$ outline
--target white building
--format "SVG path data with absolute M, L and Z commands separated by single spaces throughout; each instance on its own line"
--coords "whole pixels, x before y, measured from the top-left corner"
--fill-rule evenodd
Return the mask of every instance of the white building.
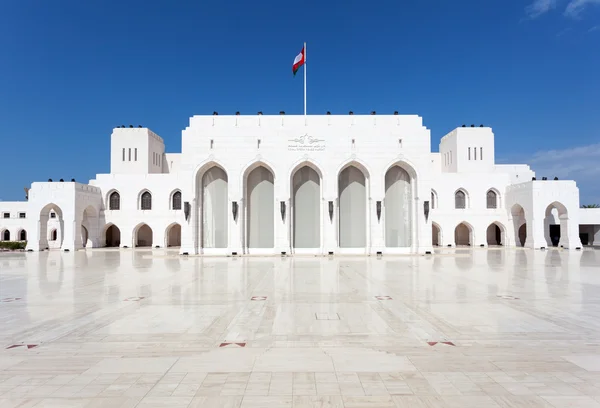
M 182 134 L 182 153 L 166 153 L 163 139 L 146 128 L 115 128 L 111 137 L 111 174 L 99 174 L 87 184 L 72 182 L 33 182 L 26 202 L 0 202 L 0 240 L 27 240 L 27 249 L 35 251 L 54 248 L 73 251 L 84 247 L 122 246 L 180 247 L 181 254 L 396 254 L 432 252 L 434 246 L 478 246 L 497 245 L 539 248 L 555 245 L 578 250 L 584 244 L 600 243 L 600 210 L 579 209 L 579 191 L 574 181 L 537 180 L 528 165 L 500 165 L 495 163 L 493 132 L 487 127 L 459 127 L 442 138 L 438 153 L 432 153 L 430 133 L 418 115 L 285 116 L 250 116 L 194 116 Z

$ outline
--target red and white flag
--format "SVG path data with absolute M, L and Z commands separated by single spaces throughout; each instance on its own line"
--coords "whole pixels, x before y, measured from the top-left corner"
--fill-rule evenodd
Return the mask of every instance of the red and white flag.
M 301 51 L 295 58 L 293 64 L 293 75 L 295 76 L 300 67 L 305 64 L 305 48 L 303 47 Z

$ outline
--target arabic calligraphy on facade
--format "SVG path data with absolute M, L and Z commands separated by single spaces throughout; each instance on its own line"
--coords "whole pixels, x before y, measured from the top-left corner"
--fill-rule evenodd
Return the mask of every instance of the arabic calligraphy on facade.
M 321 151 L 325 150 L 325 140 L 315 138 L 307 134 L 305 134 L 297 138 L 292 139 L 288 139 L 288 151 Z

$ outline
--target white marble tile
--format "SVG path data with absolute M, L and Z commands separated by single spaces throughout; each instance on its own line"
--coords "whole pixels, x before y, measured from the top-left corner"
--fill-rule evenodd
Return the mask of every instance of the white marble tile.
M 564 359 L 588 371 L 599 372 L 600 370 L 600 354 L 595 355 L 581 355 L 563 356 Z
M 88 250 L 68 254 L 59 252 L 1 255 L 0 286 L 7 296 L 23 298 L 22 302 L 0 305 L 0 385 L 0 406 L 73 406 L 123 408 L 156 406 L 215 407 L 327 407 L 467 407 L 471 406 L 545 408 L 598 406 L 600 399 L 600 280 L 600 251 L 571 252 L 552 249 L 544 252 L 519 249 L 441 249 L 432 257 L 358 257 L 306 258 L 300 257 L 180 258 L 174 250 Z M 39 344 L 34 348 L 4 349 L 10 344 Z M 131 296 L 145 296 L 142 302 L 123 301 Z M 250 301 L 251 296 L 267 296 L 263 301 Z M 226 341 L 243 343 L 221 347 Z M 390 296 L 389 300 L 378 300 L 375 296 Z
M 85 374 L 138 373 L 165 373 L 174 365 L 178 358 L 158 357 L 153 358 L 128 358 L 106 359 L 102 360 L 85 372 Z
M 171 369 L 171 372 L 181 373 L 214 372 L 252 372 L 257 357 L 264 353 L 264 349 L 244 348 L 237 348 L 233 349 L 225 348 L 218 348 L 199 355 L 195 357 L 181 357 Z

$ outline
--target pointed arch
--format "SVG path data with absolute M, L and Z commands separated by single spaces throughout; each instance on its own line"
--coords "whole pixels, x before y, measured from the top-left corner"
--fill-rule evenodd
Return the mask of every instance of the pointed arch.
M 147 224 L 142 222 L 135 226 L 133 232 L 133 240 L 132 247 L 152 247 L 153 241 L 153 232 L 151 227 Z
M 195 177 L 194 185 L 196 208 L 196 216 L 199 221 L 194 232 L 198 248 L 226 248 L 228 245 L 229 220 L 228 216 L 229 212 L 229 176 L 224 167 L 216 161 L 209 161 L 198 167 Z
M 351 160 L 342 165 L 337 175 L 338 185 L 338 245 L 342 248 L 364 248 L 368 247 L 367 231 L 368 227 L 368 208 L 369 186 L 370 174 L 366 166 L 357 160 Z
M 431 189 L 431 195 L 430 200 L 431 198 L 431 205 L 430 207 L 433 211 L 433 209 L 437 209 L 439 205 L 438 196 L 438 195 L 435 189 Z
M 137 201 L 138 203 L 138 209 L 141 210 L 152 210 L 152 194 L 150 190 L 148 189 L 144 189 L 139 192 Z
M 121 199 L 119 191 L 117 189 L 113 189 L 108 192 L 108 193 L 106 197 L 106 204 L 105 208 L 107 208 L 112 211 L 116 210 L 120 210 L 121 204 Z
M 495 188 L 491 188 L 487 190 L 486 195 L 486 208 L 489 209 L 496 209 L 501 208 L 501 198 L 499 190 Z
M 169 208 L 172 210 L 181 210 L 182 208 L 182 194 L 180 189 L 175 189 L 170 193 L 169 198 Z
M 9 230 L 8 229 L 4 229 L 3 231 L 2 229 L 1 235 L 0 237 L 2 241 L 10 241 L 11 239 L 11 235 Z
M 454 196 L 454 201 L 455 203 L 454 208 L 457 209 L 468 209 L 469 207 L 469 197 L 467 192 L 465 188 L 460 188 L 455 191 Z
M 323 177 L 321 169 L 314 163 L 310 160 L 302 160 L 292 167 L 290 174 L 290 220 L 292 244 L 292 248 L 319 248 L 321 244 L 322 216 L 322 203 Z
M 267 164 L 263 161 L 255 161 L 245 169 L 243 181 L 245 202 L 244 200 L 246 236 L 246 248 L 274 248 L 275 244 L 275 215 L 274 188 L 275 174 L 272 167 Z
M 471 224 L 464 221 L 460 223 L 455 227 L 455 246 L 473 246 L 474 242 L 475 242 L 474 238 L 474 230 Z
M 385 188 L 384 205 L 385 212 L 384 217 L 385 243 L 385 247 L 410 247 L 412 243 L 413 217 L 413 194 L 415 187 L 415 172 L 409 173 L 402 165 L 396 164 L 388 169 L 384 176 L 384 184 Z
M 505 246 L 507 245 L 506 240 L 506 228 L 500 221 L 495 221 L 488 225 L 486 232 L 487 244 L 489 246 L 497 246 L 501 245 Z
M 511 207 L 510 211 L 510 215 L 512 219 L 512 227 L 514 234 L 514 240 L 515 246 L 525 246 L 527 238 L 527 234 L 526 213 L 523 206 L 517 203 Z
M 551 202 L 553 203 L 548 204 L 545 210 L 544 227 L 544 235 L 548 246 L 564 246 L 564 238 L 568 237 L 568 232 L 569 218 L 568 211 L 565 205 L 558 201 Z
M 17 233 L 17 240 L 22 241 L 27 241 L 27 231 L 24 229 L 20 229 Z
M 121 232 L 117 225 L 109 223 L 104 226 L 103 235 L 104 239 L 104 243 L 106 247 L 120 247 Z
M 181 225 L 177 221 L 168 225 L 165 230 L 165 247 L 181 247 Z
M 442 246 L 443 242 L 442 228 L 441 227 L 437 222 L 432 221 L 432 246 Z

